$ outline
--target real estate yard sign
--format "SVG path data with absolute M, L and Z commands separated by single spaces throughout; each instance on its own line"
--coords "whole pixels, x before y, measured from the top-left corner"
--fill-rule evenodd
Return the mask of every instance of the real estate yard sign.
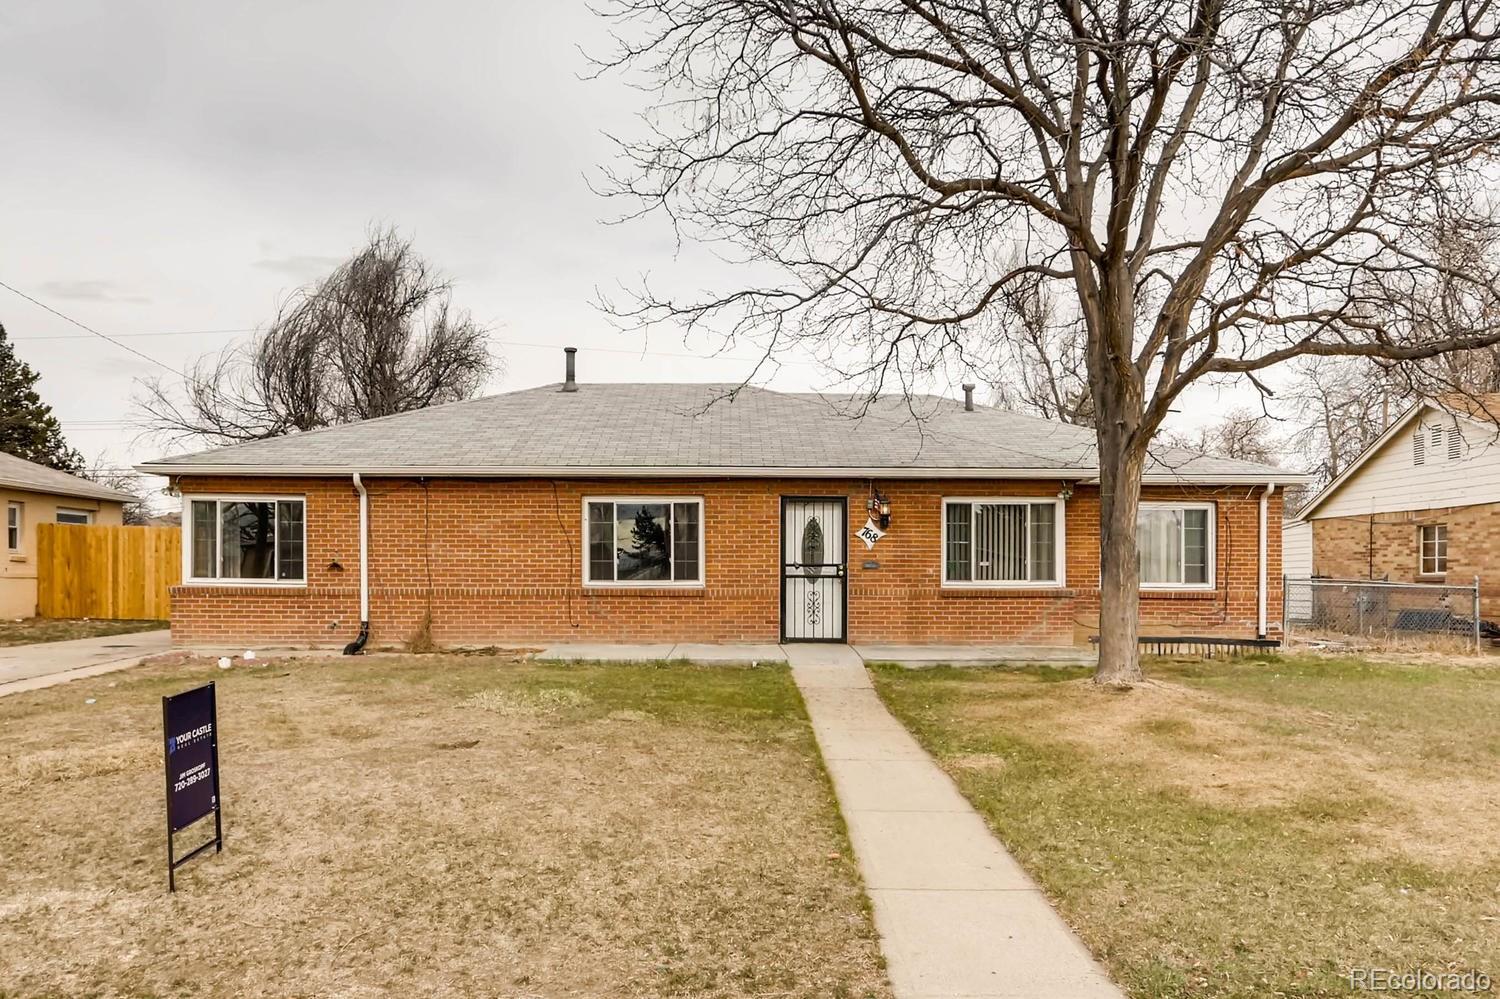
M 223 842 L 219 774 L 215 686 L 210 684 L 162 698 L 167 816 L 168 891 L 175 891 L 175 870 L 210 847 L 220 853 Z M 214 817 L 214 837 L 179 858 L 175 856 L 174 837 L 177 832 L 210 815 Z

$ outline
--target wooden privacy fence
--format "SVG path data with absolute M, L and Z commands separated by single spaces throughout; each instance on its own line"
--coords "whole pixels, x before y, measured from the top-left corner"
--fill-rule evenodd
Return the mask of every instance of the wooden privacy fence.
M 38 615 L 45 618 L 168 619 L 170 610 L 169 589 L 181 581 L 181 531 L 175 527 L 76 525 L 44 523 L 37 526 Z

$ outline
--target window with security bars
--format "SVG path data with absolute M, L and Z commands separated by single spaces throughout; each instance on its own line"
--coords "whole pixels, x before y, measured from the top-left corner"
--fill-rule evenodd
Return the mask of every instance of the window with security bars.
M 967 585 L 1055 584 L 1059 583 L 1060 501 L 1021 499 L 966 499 L 944 501 L 944 583 Z

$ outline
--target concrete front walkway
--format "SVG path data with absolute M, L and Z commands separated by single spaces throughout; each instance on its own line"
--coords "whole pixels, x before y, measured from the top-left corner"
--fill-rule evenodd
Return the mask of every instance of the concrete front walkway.
M 844 645 L 788 645 L 783 648 L 805 700 L 867 887 L 895 995 L 905 999 L 1124 999 L 1119 991 L 950 780 L 878 699 L 860 656 Z
M 0 696 L 46 687 L 71 680 L 127 668 L 151 656 L 168 651 L 172 647 L 168 629 L 92 638 L 24 645 L 0 648 Z

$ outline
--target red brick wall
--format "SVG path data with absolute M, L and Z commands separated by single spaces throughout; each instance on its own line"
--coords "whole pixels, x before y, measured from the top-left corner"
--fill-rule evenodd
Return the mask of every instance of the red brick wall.
M 890 532 L 869 552 L 851 533 L 865 522 L 866 480 L 535 480 L 436 480 L 372 479 L 370 568 L 372 643 L 399 643 L 415 632 L 430 606 L 433 638 L 440 644 L 564 641 L 776 641 L 779 636 L 779 520 L 781 495 L 846 495 L 850 510 L 848 635 L 852 642 L 1070 643 L 1087 639 L 1098 619 L 1098 492 L 1081 486 L 1066 505 L 1066 588 L 964 590 L 940 587 L 942 496 L 1054 496 L 1059 482 L 881 481 L 893 507 Z M 351 483 L 344 479 L 183 479 L 184 494 L 306 495 L 308 585 L 294 588 L 183 585 L 173 590 L 173 638 L 184 643 L 342 644 L 358 631 L 358 505 Z M 703 495 L 707 585 L 700 588 L 602 589 L 581 585 L 582 499 L 586 495 Z M 1143 630 L 1249 636 L 1256 631 L 1257 495 L 1247 487 L 1218 490 L 1148 490 L 1148 498 L 1214 499 L 1218 503 L 1217 590 L 1143 594 Z M 1271 621 L 1280 621 L 1280 531 L 1270 532 Z M 1270 524 L 1280 524 L 1280 496 L 1273 498 Z
M 1148 487 L 1143 490 L 1143 500 L 1211 501 L 1216 505 L 1214 589 L 1141 590 L 1140 633 L 1154 635 L 1188 634 L 1254 638 L 1258 629 L 1259 487 L 1236 486 L 1194 489 Z M 1088 575 L 1069 576 L 1080 583 L 1075 640 L 1080 643 L 1097 632 L 1099 608 L 1099 575 L 1097 559 L 1099 540 L 1099 495 L 1097 489 L 1081 490 L 1069 505 L 1069 536 L 1070 560 L 1082 556 Z M 1280 522 L 1283 501 L 1279 491 L 1269 498 L 1267 545 L 1267 626 L 1270 637 L 1279 637 L 1282 593 Z M 1075 548 L 1073 523 L 1080 522 L 1080 551 Z

